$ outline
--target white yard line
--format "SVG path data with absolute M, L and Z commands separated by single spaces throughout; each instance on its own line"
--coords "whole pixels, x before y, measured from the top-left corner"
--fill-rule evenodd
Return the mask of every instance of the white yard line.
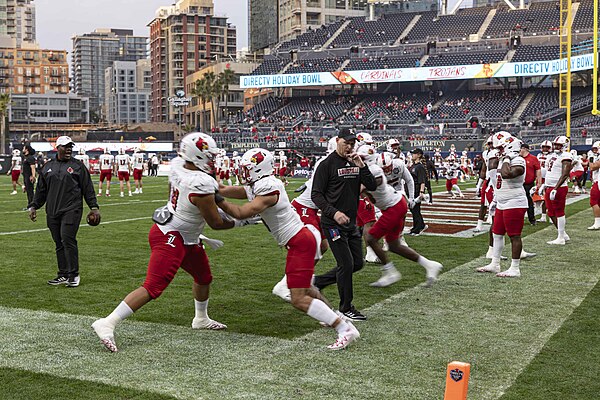
M 16 235 L 21 234 L 40 232 L 47 231 L 49 228 L 42 228 L 38 229 L 26 230 L 7 232 L 0 232 L 0 236 Z M 129 222 L 150 219 L 150 215 L 145 217 L 131 218 L 127 219 L 108 221 L 99 223 L 101 225 L 105 225 L 117 223 Z M 80 227 L 87 227 L 90 225 L 85 224 L 81 224 Z
M 347 351 L 336 353 L 326 351 L 323 347 L 335 337 L 331 330 L 321 329 L 293 340 L 287 340 L 227 332 L 198 332 L 185 327 L 128 320 L 119 326 L 116 337 L 122 352 L 111 354 L 102 349 L 90 328 L 93 317 L 0 307 L 0 366 L 50 374 L 63 378 L 90 381 L 170 395 L 183 399 L 213 398 L 244 399 L 317 398 L 322 399 L 361 398 L 391 399 L 429 399 L 442 397 L 446 364 L 454 359 L 472 363 L 469 396 L 474 399 L 495 399 L 501 396 L 588 294 L 600 277 L 596 266 L 589 263 L 573 263 L 564 250 L 592 251 L 594 233 L 571 229 L 587 222 L 587 212 L 569 218 L 567 228 L 574 243 L 566 247 L 551 247 L 544 243 L 556 234 L 551 227 L 528 236 L 525 240 L 528 249 L 542 254 L 522 266 L 523 277 L 515 280 L 504 280 L 488 275 L 477 274 L 472 270 L 486 261 L 479 258 L 443 274 L 433 289 L 415 287 L 393 296 L 364 310 L 370 321 L 356 324 L 362 335 L 361 340 Z M 418 266 L 401 263 L 403 272 Z M 356 382 L 361 384 L 344 385 L 340 382 Z
M 127 205 L 135 205 L 149 203 L 165 203 L 168 201 L 165 199 L 161 199 L 159 200 L 149 200 L 145 201 L 141 200 L 132 200 L 124 202 L 114 203 L 100 204 L 101 209 L 102 208 L 114 206 Z M 22 210 L 20 211 L 6 211 L 0 212 L 0 216 L 2 214 L 16 214 L 23 213 L 27 212 Z

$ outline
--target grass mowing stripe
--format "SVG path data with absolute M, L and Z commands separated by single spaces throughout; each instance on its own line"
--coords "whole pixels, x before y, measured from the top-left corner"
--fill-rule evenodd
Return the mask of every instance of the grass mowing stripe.
M 141 217 L 109 221 L 101 222 L 100 225 L 105 225 L 117 223 L 129 222 L 150 219 L 151 217 L 146 215 L 145 217 Z M 14 235 L 21 234 L 39 232 L 47 231 L 49 228 L 40 228 L 42 229 L 24 230 L 20 231 L 4 232 L 0 232 L 0 236 Z M 79 227 L 89 227 L 89 225 L 83 224 Z
M 193 332 L 188 328 L 126 320 L 117 333 L 122 352 L 117 354 L 102 352 L 89 327 L 93 318 L 2 307 L 0 329 L 5 340 L 0 348 L 0 365 L 143 390 L 148 390 L 181 398 L 318 398 L 429 399 L 442 397 L 446 363 L 455 359 L 470 362 L 472 366 L 470 397 L 478 399 L 495 399 L 507 389 L 598 281 L 598 271 L 584 262 L 576 262 L 577 253 L 565 256 L 565 247 L 551 247 L 544 243 L 555 236 L 554 228 L 547 228 L 528 236 L 525 241 L 528 250 L 543 253 L 523 265 L 523 278 L 506 281 L 489 275 L 476 274 L 472 269 L 486 262 L 480 258 L 445 273 L 433 289 L 412 288 L 368 309 L 369 321 L 360 325 L 362 340 L 347 352 L 329 353 L 323 346 L 333 339 L 332 330 L 321 329 L 294 340 L 286 340 L 223 332 Z M 593 245 L 593 232 L 568 230 L 583 259 Z M 580 226 L 587 221 L 587 212 L 569 218 L 569 226 Z M 65 343 L 58 349 L 50 344 Z M 355 382 L 349 386 L 339 382 Z

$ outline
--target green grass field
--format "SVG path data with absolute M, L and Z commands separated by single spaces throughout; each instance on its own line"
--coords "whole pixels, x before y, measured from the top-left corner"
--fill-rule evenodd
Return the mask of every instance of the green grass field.
M 0 398 L 13 399 L 164 399 L 296 398 L 367 399 L 442 399 L 447 362 L 458 360 L 472 363 L 470 399 L 596 399 L 600 390 L 600 340 L 598 268 L 592 261 L 600 240 L 597 233 L 584 230 L 593 220 L 586 200 L 570 205 L 567 229 L 573 242 L 561 249 L 544 244 L 556 235 L 546 224 L 525 227 L 525 248 L 540 255 L 523 263 L 521 279 L 507 281 L 472 273 L 487 249 L 487 235 L 466 239 L 424 236 L 406 238 L 411 247 L 444 264 L 444 273 L 435 288 L 423 289 L 424 273 L 420 267 L 393 255 L 404 279 L 390 288 L 376 289 L 367 285 L 379 277 L 379 267 L 369 264 L 355 276 L 355 305 L 370 318 L 358 326 L 363 338 L 349 350 L 334 354 L 324 349 L 336 335 L 272 295 L 271 288 L 283 275 L 285 254 L 261 225 L 204 234 L 224 241 L 226 246 L 216 251 L 208 250 L 214 275 L 209 311 L 211 317 L 229 325 L 227 332 L 197 332 L 189 328 L 194 314 L 190 277 L 182 271 L 158 301 L 152 302 L 118 327 L 116 334 L 121 352 L 110 355 L 98 342 L 89 325 L 112 310 L 124 296 L 143 282 L 149 251 L 147 240 L 151 212 L 166 200 L 166 178 L 146 178 L 143 196 L 123 197 L 100 197 L 103 224 L 94 228 L 83 225 L 78 236 L 82 285 L 74 289 L 45 285 L 56 273 L 54 247 L 42 211 L 34 224 L 23 211 L 25 195 L 10 196 L 9 177 L 0 177 L 0 239 L 3 251 L 0 270 L 6 278 L 0 284 Z M 317 274 L 334 266 L 330 253 L 317 265 Z M 337 289 L 328 287 L 324 293 L 337 305 Z M 289 187 L 290 193 L 302 182 L 295 181 Z

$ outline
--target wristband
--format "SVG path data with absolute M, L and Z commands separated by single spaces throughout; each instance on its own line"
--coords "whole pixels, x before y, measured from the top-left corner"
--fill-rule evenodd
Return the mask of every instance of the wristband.
M 217 203 L 217 204 L 225 200 L 225 198 L 217 191 L 214 196 L 215 196 L 215 203 Z

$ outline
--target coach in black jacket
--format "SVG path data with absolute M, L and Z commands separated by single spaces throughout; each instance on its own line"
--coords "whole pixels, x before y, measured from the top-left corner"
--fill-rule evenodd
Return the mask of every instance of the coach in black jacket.
M 36 210 L 46 204 L 47 224 L 55 243 L 58 266 L 58 276 L 47 283 L 51 285 L 65 284 L 69 287 L 75 287 L 79 285 L 79 270 L 77 242 L 76 237 L 83 211 L 82 197 L 91 209 L 87 219 L 95 219 L 99 222 L 100 214 L 95 192 L 88 169 L 78 160 L 72 158 L 72 148 L 74 144 L 68 136 L 60 136 L 56 143 L 57 155 L 55 159 L 47 162 L 44 166 L 39 177 L 34 198 L 28 206 L 31 220 L 35 222 L 37 215 Z
M 337 263 L 337 267 L 315 278 L 315 286 L 320 289 L 337 282 L 340 299 L 339 311 L 343 313 L 349 318 L 355 320 L 363 320 L 367 319 L 352 304 L 353 297 L 352 274 L 363 267 L 362 238 L 356 224 L 356 219 L 361 183 L 369 190 L 375 190 L 377 186 L 375 178 L 359 156 L 354 151 L 356 137 L 349 129 L 343 129 L 337 137 L 337 149 L 322 161 L 314 176 L 311 197 L 315 204 L 322 211 L 321 225 Z

